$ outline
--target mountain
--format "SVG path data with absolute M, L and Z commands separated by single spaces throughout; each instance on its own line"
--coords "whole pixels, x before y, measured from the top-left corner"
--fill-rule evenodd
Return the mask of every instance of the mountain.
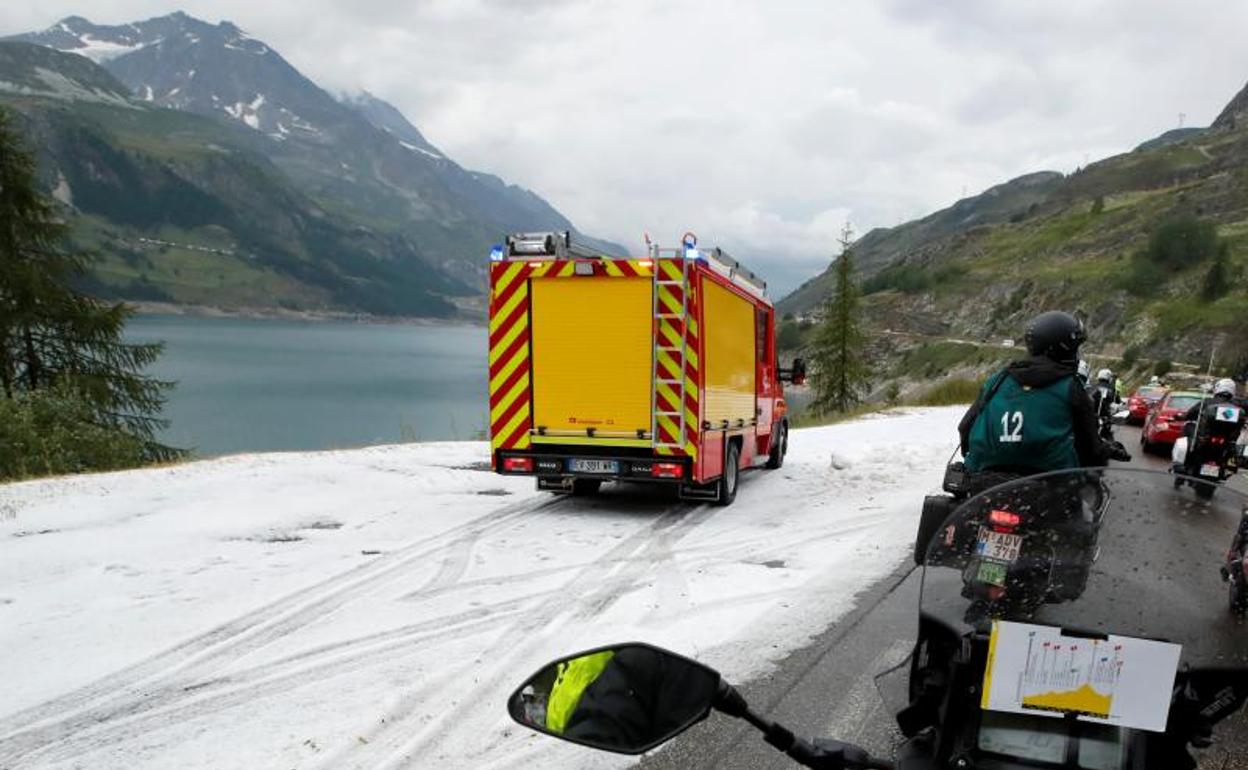
M 1124 352 L 1205 364 L 1216 347 L 1219 356 L 1242 356 L 1248 363 L 1248 339 L 1243 337 L 1242 324 L 1248 313 L 1248 149 L 1248 87 L 1237 95 L 1208 130 L 1188 131 L 1091 164 L 1068 176 L 1046 172 L 1017 179 L 912 223 L 870 232 L 854 246 L 862 268 L 864 302 L 870 326 L 902 334 L 975 340 L 1015 339 L 1029 316 L 1046 309 L 1061 308 L 1079 312 L 1089 321 L 1093 350 Z M 783 311 L 801 314 L 815 310 L 833 284 L 829 270 L 778 303 Z
M 446 158 L 438 149 L 428 142 L 418 129 L 410 123 L 407 119 L 396 107 L 366 91 L 361 91 L 354 94 L 342 94 L 339 98 L 343 104 L 353 109 L 374 126 L 394 136 L 411 149 L 425 152 L 433 159 Z
M 86 58 L 27 43 L 0 42 L 0 104 L 10 110 L 24 136 L 35 139 L 42 180 L 71 215 L 73 246 L 101 256 L 86 286 L 106 297 L 244 308 L 366 312 L 375 314 L 449 317 L 457 314 L 454 298 L 473 294 L 473 289 L 441 273 L 408 237 L 365 227 L 324 209 L 290 182 L 289 178 L 265 156 L 254 132 L 225 123 L 128 99 L 125 86 Z
M 1248 85 L 1246 85 L 1226 106 L 1213 123 L 1211 128 L 1220 131 L 1231 131 L 1248 127 Z
M 1049 170 L 1026 175 L 993 187 L 978 195 L 959 200 L 951 206 L 921 219 L 890 228 L 877 228 L 868 232 L 854 244 L 858 270 L 865 274 L 873 274 L 902 259 L 922 260 L 927 253 L 939 248 L 943 240 L 977 226 L 998 223 L 1023 216 L 1044 200 L 1062 181 L 1063 175 Z M 805 313 L 817 306 L 831 289 L 832 273 L 828 271 L 803 284 L 780 303 L 785 312 Z
M 568 220 L 535 193 L 488 175 L 464 169 L 427 141 L 395 107 L 367 93 L 338 100 L 304 76 L 269 45 L 250 36 L 229 21 L 213 25 L 179 12 L 167 16 L 126 25 L 98 26 L 80 17 L 69 17 L 43 31 L 11 38 L 81 55 L 96 62 L 131 92 L 130 107 L 160 108 L 203 117 L 230 135 L 230 143 L 263 157 L 290 188 L 326 216 L 407 244 L 450 286 L 484 287 L 488 247 L 509 231 L 575 229 Z M 598 241 L 605 252 L 622 253 L 622 246 Z

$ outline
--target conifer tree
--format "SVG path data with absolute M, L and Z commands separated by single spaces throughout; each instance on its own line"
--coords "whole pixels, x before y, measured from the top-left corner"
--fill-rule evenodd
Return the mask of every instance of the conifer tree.
M 157 432 L 167 423 L 159 416 L 171 384 L 141 373 L 162 353 L 162 344 L 132 344 L 122 340 L 125 323 L 134 310 L 125 304 L 100 301 L 73 288 L 87 268 L 89 257 L 64 250 L 67 228 L 58 215 L 56 205 L 39 191 L 35 158 L 26 150 L 10 116 L 0 108 L 0 397 L 14 399 L 56 389 L 60 398 L 68 393 L 85 403 L 93 427 L 115 430 L 122 438 L 141 441 L 144 459 L 155 461 L 175 458 L 181 453 L 154 440 Z
M 835 284 L 833 290 L 823 304 L 823 317 L 814 339 L 812 361 L 812 376 L 815 393 L 812 408 L 816 413 L 823 414 L 846 411 L 859 403 L 866 388 L 868 371 L 865 360 L 865 347 L 866 339 L 861 327 L 860 293 L 855 280 L 852 246 L 852 231 L 847 222 L 840 239 L 841 251 L 833 265 Z

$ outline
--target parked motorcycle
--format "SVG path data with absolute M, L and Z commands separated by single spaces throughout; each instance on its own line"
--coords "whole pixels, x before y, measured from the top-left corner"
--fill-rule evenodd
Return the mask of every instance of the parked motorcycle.
M 1091 770 L 1190 770 L 1197 767 L 1189 748 L 1210 746 L 1215 725 L 1248 701 L 1248 649 L 1237 630 L 1220 622 L 1225 610 L 1216 596 L 1217 576 L 1197 570 L 1140 569 L 1141 561 L 1196 564 L 1214 547 L 1207 523 L 1224 523 L 1234 532 L 1247 499 L 1231 490 L 1212 505 L 1200 528 L 1176 539 L 1173 527 L 1183 504 L 1167 493 L 1168 474 L 1128 469 L 1097 472 L 1104 494 L 1098 545 L 1084 553 L 1082 590 L 1056 605 L 1042 599 L 1060 589 L 1060 570 L 1013 570 L 1026 553 L 1051 546 L 1053 534 L 1040 527 L 1014 530 L 1021 541 L 996 550 L 981 530 L 1005 502 L 1037 519 L 1057 517 L 1037 510 L 1067 499 L 1071 489 L 1086 489 L 1086 470 L 1023 479 L 971 497 L 952 514 L 930 546 L 923 565 L 918 637 L 909 661 L 881 679 L 900 674 L 906 681 L 894 711 L 904 739 L 890 761 L 849 743 L 826 739 L 805 739 L 750 707 L 740 693 L 713 669 L 672 652 L 640 643 L 617 644 L 564 657 L 540 669 L 517 689 L 507 704 L 511 716 L 522 725 L 557 738 L 608 751 L 635 754 L 654 749 L 706 719 L 712 710 L 743 719 L 763 733 L 764 740 L 803 766 L 813 768 L 894 768 L 898 770 L 1064 768 Z M 975 598 L 966 596 L 966 568 L 985 555 L 985 544 L 1006 567 L 1006 594 L 1040 596 L 1032 601 L 996 602 L 982 612 L 967 613 Z

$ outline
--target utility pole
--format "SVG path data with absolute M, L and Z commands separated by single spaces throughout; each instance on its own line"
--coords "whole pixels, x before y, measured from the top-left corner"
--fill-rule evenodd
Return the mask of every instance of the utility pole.
M 1223 335 L 1220 334 L 1213 339 L 1207 372 L 1207 376 L 1212 377 L 1217 351 L 1224 339 Z

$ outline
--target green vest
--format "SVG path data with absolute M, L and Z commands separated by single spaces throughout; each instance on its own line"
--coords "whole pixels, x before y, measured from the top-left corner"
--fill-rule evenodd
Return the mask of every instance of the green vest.
M 562 734 L 568 723 L 586 688 L 596 680 L 615 653 L 609 650 L 584 656 L 559 664 L 556 679 L 552 687 L 546 709 L 546 728 L 557 734 Z
M 1073 420 L 1069 399 L 1072 374 L 1046 386 L 1035 388 L 1023 386 L 1004 371 L 985 383 L 982 397 L 986 397 L 1001 377 L 1000 385 L 983 406 L 969 432 L 969 450 L 965 458 L 965 468 L 972 472 L 997 468 L 1033 469 L 1037 472 L 1053 471 L 1080 467 L 1074 439 Z

